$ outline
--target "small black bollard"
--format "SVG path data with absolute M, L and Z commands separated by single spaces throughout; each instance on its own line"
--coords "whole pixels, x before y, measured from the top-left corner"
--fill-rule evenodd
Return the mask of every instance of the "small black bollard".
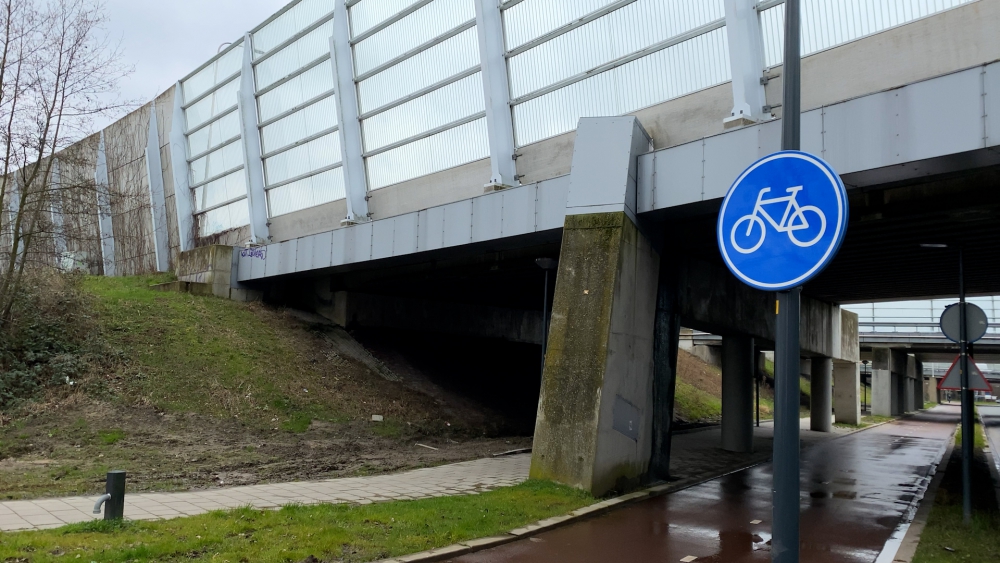
M 104 520 L 119 520 L 123 519 L 126 476 L 126 472 L 121 470 L 107 472 L 106 483 L 106 493 L 111 496 L 106 502 L 104 508 Z

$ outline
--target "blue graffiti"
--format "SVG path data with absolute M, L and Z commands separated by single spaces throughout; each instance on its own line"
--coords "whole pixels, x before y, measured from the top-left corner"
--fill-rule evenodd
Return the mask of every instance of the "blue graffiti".
M 265 261 L 266 255 L 266 247 L 257 247 L 255 248 L 247 248 L 241 249 L 240 256 L 244 258 L 258 258 Z

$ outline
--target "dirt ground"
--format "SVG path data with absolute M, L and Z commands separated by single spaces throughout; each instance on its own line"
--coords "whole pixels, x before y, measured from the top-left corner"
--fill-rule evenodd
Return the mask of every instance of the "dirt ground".
M 158 413 L 153 407 L 116 407 L 79 398 L 2 428 L 0 444 L 7 459 L 0 460 L 0 499 L 13 499 L 103 493 L 105 472 L 114 468 L 128 471 L 128 489 L 132 492 L 199 489 L 270 482 L 329 478 L 382 473 L 483 457 L 532 445 L 530 437 L 492 438 L 442 433 L 432 436 L 415 434 L 399 428 L 387 428 L 375 422 L 334 423 L 313 421 L 305 432 L 251 429 L 237 422 L 199 415 Z M 398 436 L 379 436 L 399 432 Z

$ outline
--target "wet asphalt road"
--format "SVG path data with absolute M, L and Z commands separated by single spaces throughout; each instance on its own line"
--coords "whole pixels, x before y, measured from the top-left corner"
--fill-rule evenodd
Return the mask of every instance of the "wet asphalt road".
M 614 562 L 676 562 L 691 555 L 699 562 L 770 562 L 771 464 L 767 463 L 523 540 L 450 560 L 457 563 Z M 801 561 L 812 563 L 873 562 L 937 464 L 958 421 L 958 408 L 944 406 L 891 424 L 814 445 L 803 453 L 801 468 Z

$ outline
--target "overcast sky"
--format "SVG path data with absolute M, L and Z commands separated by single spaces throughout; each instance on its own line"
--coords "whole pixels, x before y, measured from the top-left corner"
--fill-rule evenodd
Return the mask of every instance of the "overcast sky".
M 237 39 L 285 5 L 289 0 L 105 0 L 109 21 L 106 28 L 112 41 L 120 41 L 125 61 L 135 67 L 135 72 L 121 82 L 122 97 L 128 99 L 150 100 L 213 56 L 221 44 Z M 105 127 L 111 120 L 95 123 L 95 130 Z

